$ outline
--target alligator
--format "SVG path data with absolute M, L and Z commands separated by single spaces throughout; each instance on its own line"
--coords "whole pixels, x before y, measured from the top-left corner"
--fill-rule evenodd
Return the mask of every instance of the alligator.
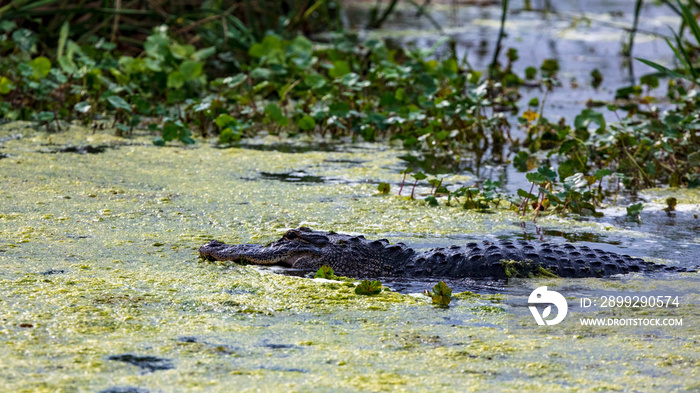
M 441 247 L 419 252 L 401 243 L 392 244 L 386 239 L 368 240 L 362 235 L 357 236 L 332 232 L 315 231 L 305 227 L 286 231 L 281 239 L 267 245 L 253 244 L 229 245 L 216 240 L 208 242 L 199 249 L 200 257 L 208 260 L 229 261 L 261 265 L 284 265 L 304 271 L 315 271 L 324 265 L 330 266 L 336 274 L 356 278 L 391 277 L 496 278 L 547 276 L 555 276 L 568 278 L 589 277 L 605 277 L 633 272 L 646 272 L 659 271 L 680 272 L 693 271 L 686 268 L 656 264 L 639 258 L 567 243 L 560 244 L 506 240 L 474 242 L 445 248 Z

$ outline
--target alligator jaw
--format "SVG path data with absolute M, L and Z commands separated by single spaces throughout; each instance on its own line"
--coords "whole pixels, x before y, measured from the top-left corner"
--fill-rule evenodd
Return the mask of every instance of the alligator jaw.
M 301 259 L 314 256 L 318 254 L 305 250 L 289 250 L 285 251 L 277 249 L 273 247 L 256 244 L 247 244 L 231 245 L 214 240 L 199 248 L 200 258 L 211 260 L 230 261 L 248 263 L 259 265 L 268 265 L 283 264 L 292 267 Z

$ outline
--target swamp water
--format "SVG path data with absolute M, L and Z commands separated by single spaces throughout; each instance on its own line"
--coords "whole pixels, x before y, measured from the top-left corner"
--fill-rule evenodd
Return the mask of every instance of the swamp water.
M 393 289 L 372 297 L 356 295 L 350 284 L 282 275 L 248 266 L 225 266 L 198 260 L 197 247 L 214 238 L 227 242 L 267 242 L 279 238 L 285 229 L 306 225 L 316 229 L 361 233 L 422 248 L 485 239 L 533 237 L 562 242 L 561 235 L 632 255 L 668 258 L 668 264 L 698 264 L 700 196 L 697 191 L 679 191 L 675 224 L 659 207 L 669 191 L 651 191 L 641 196 L 647 200 L 640 224 L 626 222 L 619 207 L 607 208 L 608 218 L 595 222 L 543 215 L 536 228 L 505 208 L 487 214 L 442 206 L 434 208 L 396 196 L 403 151 L 370 144 L 348 145 L 334 151 L 216 148 L 201 140 L 193 147 L 154 147 L 147 136 L 124 139 L 74 126 L 61 133 L 46 134 L 25 123 L 10 123 L 0 129 L 0 317 L 0 391 L 109 391 L 154 392 L 187 391 L 548 391 L 697 391 L 700 387 L 700 318 L 698 273 L 623 276 L 609 279 L 517 279 L 504 283 L 462 281 L 452 284 L 456 294 L 449 309 L 436 308 L 421 292 L 434 286 L 435 281 L 389 282 Z M 594 296 L 600 293 L 654 291 L 682 296 L 674 315 L 684 318 L 683 329 L 649 333 L 571 325 L 561 330 L 523 331 L 512 323 L 517 307 L 509 301 L 542 285 L 574 296 Z M 382 196 L 375 190 L 378 182 L 392 182 L 392 196 Z M 666 316 L 666 309 L 641 309 L 640 316 Z M 283 141 L 270 137 L 250 143 L 272 146 Z M 464 176 L 451 178 L 452 183 L 469 180 Z

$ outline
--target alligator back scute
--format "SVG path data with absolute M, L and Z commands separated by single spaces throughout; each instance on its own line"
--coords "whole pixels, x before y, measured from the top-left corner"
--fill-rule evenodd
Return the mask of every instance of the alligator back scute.
M 602 277 L 633 272 L 643 272 L 659 270 L 661 266 L 638 258 L 583 246 L 577 246 L 568 243 L 560 244 L 502 240 L 494 242 L 470 243 L 463 246 L 428 250 L 416 256 L 415 265 L 407 268 L 403 274 L 416 274 L 420 276 L 441 276 L 459 278 L 471 277 L 476 278 L 505 278 L 513 276 L 545 274 L 569 278 L 586 277 Z M 680 272 L 688 269 L 672 267 L 668 271 Z

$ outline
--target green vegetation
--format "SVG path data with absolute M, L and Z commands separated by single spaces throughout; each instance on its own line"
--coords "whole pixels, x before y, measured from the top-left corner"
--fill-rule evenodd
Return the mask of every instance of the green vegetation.
M 333 269 L 329 266 L 325 265 L 322 265 L 318 270 L 314 276 L 314 278 L 321 278 L 330 280 L 334 280 L 338 278 L 334 273 Z
M 355 293 L 359 295 L 364 295 L 368 296 L 375 295 L 381 293 L 382 289 L 382 285 L 380 281 L 372 280 L 373 281 L 367 280 L 362 280 L 355 288 Z
M 432 178 L 417 168 L 407 168 L 397 194 L 402 195 L 407 174 L 413 179 L 409 198 L 414 200 L 417 186 L 427 180 L 432 192 L 424 198 L 428 206 L 459 205 L 466 209 L 487 210 L 506 202 L 524 215 L 531 205 L 534 219 L 544 212 L 599 216 L 597 209 L 610 196 L 618 194 L 621 185 L 632 191 L 655 186 L 700 187 L 700 149 L 696 68 L 697 48 L 677 35 L 672 47 L 682 68 L 674 70 L 640 58 L 660 72 L 642 77 L 638 84 L 618 90 L 614 101 L 590 103 L 572 122 L 549 120 L 544 112 L 547 94 L 558 87 L 560 66 L 555 59 L 545 59 L 539 67 L 527 67 L 521 76 L 512 71 L 519 54 L 513 49 L 505 50 L 505 65 L 499 62 L 508 2 L 503 2 L 500 35 L 488 73 L 473 69 L 465 59 L 457 59 L 455 43 L 445 38 L 426 49 L 389 47 L 380 39 L 359 40 L 354 34 L 341 31 L 338 5 L 333 1 L 299 2 L 267 1 L 265 9 L 246 4 L 189 10 L 180 3 L 171 1 L 169 11 L 133 3 L 122 9 L 83 9 L 63 1 L 14 1 L 0 11 L 0 117 L 6 120 L 34 120 L 55 133 L 76 119 L 95 128 L 103 118 L 112 121 L 118 136 L 130 138 L 135 128 L 149 128 L 158 147 L 175 141 L 193 145 L 200 138 L 214 137 L 221 146 L 236 145 L 241 139 L 264 133 L 289 136 L 305 134 L 379 141 L 399 140 L 404 147 L 453 163 L 470 156 L 477 177 L 483 164 L 500 165 L 510 163 L 524 173 L 533 186 L 514 195 L 504 195 L 497 180 L 481 179 L 472 186 L 445 184 L 440 176 Z M 654 106 L 650 91 L 659 87 L 662 75 L 683 80 L 669 80 L 667 97 L 674 107 L 663 113 Z M 700 28 L 690 9 L 679 1 L 679 11 L 694 38 L 700 43 Z M 519 109 L 520 89 L 524 85 L 542 87 L 544 94 Z M 506 111 L 515 114 L 527 137 L 523 140 L 512 137 Z M 380 26 L 397 4 L 393 1 L 381 12 L 376 6 L 371 25 Z M 301 33 L 322 30 L 331 31 L 329 43 L 313 42 Z M 596 108 L 604 106 L 619 119 L 610 124 Z M 594 69 L 591 83 L 595 88 L 602 83 L 602 74 Z M 392 186 L 381 182 L 378 192 L 388 194 Z M 108 16 L 98 24 L 96 14 Z M 640 2 L 635 12 L 635 30 Z
M 546 268 L 543 268 L 540 264 L 529 261 L 502 260 L 501 262 L 504 268 L 505 273 L 508 278 L 553 278 L 560 277 L 552 271 Z
M 443 281 L 441 281 L 432 288 L 432 292 L 425 291 L 426 295 L 430 296 L 434 304 L 441 307 L 448 307 L 451 301 L 452 295 L 452 289 Z

